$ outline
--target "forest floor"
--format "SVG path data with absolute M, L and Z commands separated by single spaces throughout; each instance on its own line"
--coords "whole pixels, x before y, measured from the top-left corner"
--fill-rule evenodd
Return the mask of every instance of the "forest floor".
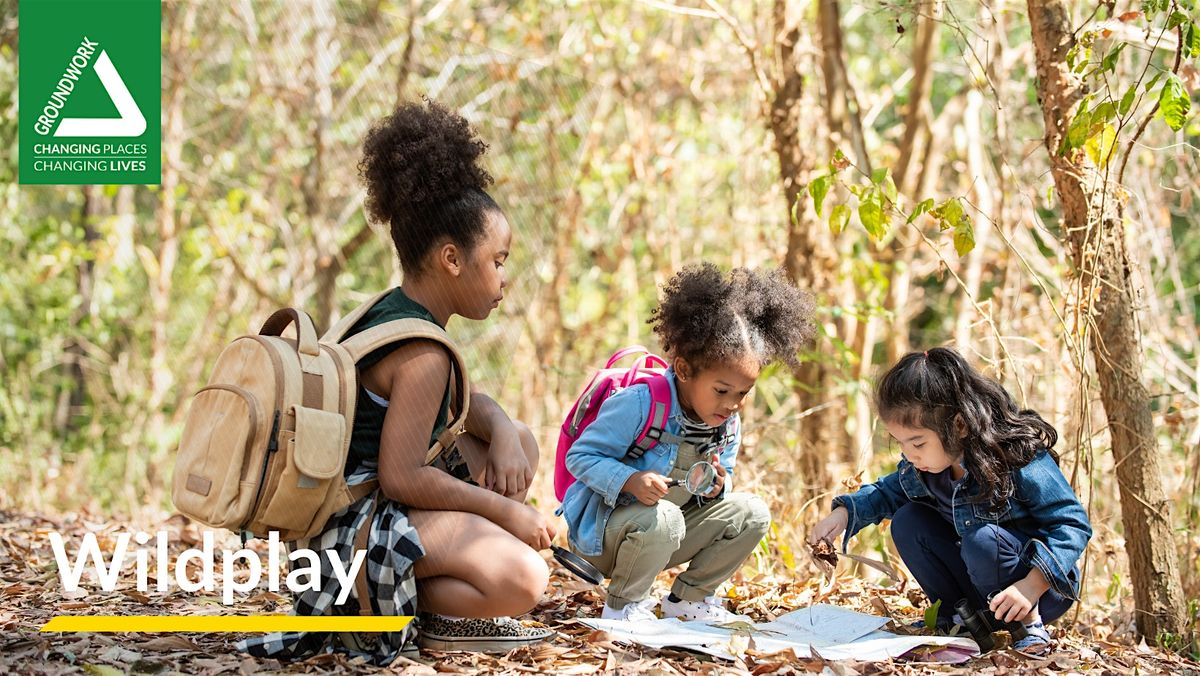
M 52 517 L 0 512 L 0 672 L 21 674 L 84 673 L 104 675 L 127 673 L 374 673 L 393 670 L 408 673 L 536 673 L 577 674 L 598 672 L 671 674 L 692 673 L 786 674 L 819 672 L 837 674 L 926 674 L 960 672 L 984 674 L 1142 674 L 1165 673 L 1200 675 L 1200 664 L 1139 642 L 1132 631 L 1129 608 L 1088 606 L 1059 623 L 1054 650 L 1043 657 L 1029 657 L 1013 651 L 994 652 L 958 666 L 907 660 L 868 663 L 795 658 L 789 653 L 768 655 L 749 650 L 732 662 L 678 650 L 655 650 L 614 642 L 609 635 L 578 623 L 577 617 L 597 617 L 603 600 L 597 587 L 578 581 L 554 565 L 550 588 L 531 615 L 559 632 L 551 641 L 504 655 L 422 652 L 417 660 L 400 658 L 386 670 L 333 653 L 290 664 L 248 657 L 233 648 L 240 635 L 213 633 L 163 634 L 39 633 L 38 628 L 54 616 L 73 614 L 114 615 L 208 615 L 289 612 L 287 596 L 261 591 L 226 607 L 218 594 L 185 594 L 176 589 L 166 593 L 137 592 L 130 564 L 113 592 L 83 589 L 64 594 L 47 534 L 55 530 L 76 544 L 85 532 L 95 532 L 100 540 L 119 532 L 169 531 L 171 558 L 199 542 L 196 527 L 178 516 L 141 528 L 86 515 Z M 758 620 L 767 620 L 818 601 L 876 615 L 890 615 L 902 626 L 920 617 L 920 592 L 870 584 L 850 576 L 839 577 L 823 594 L 817 580 L 762 576 L 735 579 L 730 605 Z

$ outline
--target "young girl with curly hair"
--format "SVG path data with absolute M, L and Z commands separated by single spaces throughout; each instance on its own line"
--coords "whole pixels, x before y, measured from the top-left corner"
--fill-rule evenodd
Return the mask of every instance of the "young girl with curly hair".
M 548 584 L 548 566 L 537 551 L 548 547 L 556 531 L 548 519 L 524 501 L 540 455 L 533 434 L 482 392 L 471 390 L 464 434 L 430 466 L 425 455 L 451 419 L 451 357 L 440 343 L 416 338 L 381 348 L 358 361 L 359 390 L 348 460 L 344 472 L 350 486 L 378 478 L 380 497 L 374 512 L 366 565 L 371 595 L 371 613 L 405 615 L 419 611 L 416 642 L 423 647 L 442 650 L 504 651 L 550 637 L 554 632 L 510 619 L 533 609 Z M 404 104 L 369 130 L 359 168 L 367 189 L 366 211 L 373 220 L 388 226 L 403 272 L 403 283 L 377 302 L 347 333 L 347 337 L 392 320 L 414 318 L 444 327 L 454 315 L 484 321 L 503 299 L 513 231 L 501 208 L 486 191 L 493 178 L 477 163 L 487 148 L 461 116 L 433 102 Z M 383 635 L 384 645 L 363 645 L 364 635 L 341 635 L 344 646 L 372 654 L 376 663 L 388 663 L 411 642 L 407 631 Z M 343 547 L 339 533 L 353 533 L 366 517 L 366 497 L 332 518 L 325 532 L 313 541 Z M 250 641 L 252 653 L 276 656 L 301 655 L 316 648 L 312 640 L 281 641 Z M 300 598 L 296 611 L 306 614 L 354 614 L 360 609 L 331 608 Z
M 741 437 L 739 412 L 764 366 L 777 360 L 795 364 L 798 350 L 814 333 L 812 300 L 778 274 L 766 274 L 738 268 L 726 275 L 709 263 L 683 269 L 670 280 L 650 320 L 671 364 L 665 373 L 672 395 L 665 433 L 657 445 L 634 459 L 627 453 L 646 423 L 652 399 L 647 385 L 634 385 L 613 394 L 601 406 L 597 416 L 568 450 L 564 465 L 576 479 L 564 495 L 562 510 L 568 523 L 571 547 L 610 578 L 603 619 L 651 619 L 659 600 L 650 595 L 653 582 L 662 570 L 688 562 L 661 606 L 664 617 L 723 621 L 735 618 L 714 595 L 716 588 L 739 568 L 766 533 L 771 519 L 765 501 L 751 494 L 730 490 Z M 702 497 L 667 482 L 682 477 L 694 463 L 710 459 L 716 467 L 716 484 Z

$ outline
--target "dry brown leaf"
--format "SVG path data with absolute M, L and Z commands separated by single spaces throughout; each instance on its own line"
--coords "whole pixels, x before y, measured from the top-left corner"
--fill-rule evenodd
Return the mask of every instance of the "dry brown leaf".
M 590 643 L 604 643 L 611 642 L 612 638 L 610 634 L 604 630 L 596 629 L 589 633 L 585 639 Z
M 148 651 L 191 651 L 198 652 L 202 650 L 197 644 L 187 638 L 177 634 L 169 634 L 171 635 L 159 636 L 139 644 L 139 647 Z

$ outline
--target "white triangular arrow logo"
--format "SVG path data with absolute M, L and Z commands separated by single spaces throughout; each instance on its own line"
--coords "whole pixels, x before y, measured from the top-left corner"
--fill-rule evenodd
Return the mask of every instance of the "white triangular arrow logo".
M 94 65 L 94 69 L 120 116 L 119 118 L 63 118 L 53 136 L 60 137 L 138 137 L 145 131 L 147 126 L 144 116 L 106 52 L 102 50 Z

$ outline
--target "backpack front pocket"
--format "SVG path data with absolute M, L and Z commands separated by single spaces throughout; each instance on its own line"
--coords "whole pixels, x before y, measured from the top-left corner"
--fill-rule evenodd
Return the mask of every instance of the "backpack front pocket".
M 295 431 L 285 431 L 281 438 L 280 450 L 284 457 L 276 457 L 275 462 L 285 463 L 261 521 L 275 529 L 289 531 L 308 531 L 313 515 L 318 513 L 336 477 L 340 476 L 344 469 L 346 424 L 343 415 L 294 405 L 289 413 L 295 420 Z
M 244 522 L 254 497 L 257 480 L 256 468 L 250 467 L 259 423 L 263 416 L 257 399 L 244 389 L 228 385 L 217 385 L 202 389 L 193 398 L 191 411 L 182 434 L 173 482 L 173 499 L 177 508 L 211 526 L 236 529 Z

